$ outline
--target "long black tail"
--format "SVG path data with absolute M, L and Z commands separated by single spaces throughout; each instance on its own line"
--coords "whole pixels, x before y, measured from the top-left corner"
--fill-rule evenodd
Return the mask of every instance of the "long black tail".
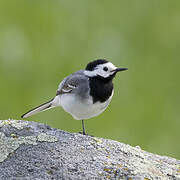
M 32 109 L 21 116 L 21 118 L 26 118 L 31 116 L 40 112 L 45 111 L 54 107 L 52 101 L 53 103 L 54 98 L 49 101 L 39 106 Z

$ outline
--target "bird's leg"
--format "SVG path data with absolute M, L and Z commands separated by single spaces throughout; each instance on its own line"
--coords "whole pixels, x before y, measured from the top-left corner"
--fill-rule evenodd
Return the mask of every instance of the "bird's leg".
M 83 131 L 83 135 L 86 135 L 85 130 L 84 124 L 84 120 L 82 120 L 82 125 Z

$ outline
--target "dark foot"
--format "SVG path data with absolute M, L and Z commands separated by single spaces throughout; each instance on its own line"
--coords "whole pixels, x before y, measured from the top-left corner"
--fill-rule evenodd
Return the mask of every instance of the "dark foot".
M 83 132 L 79 132 L 79 134 L 86 135 L 91 137 L 95 137 L 92 135 L 90 135 L 86 133 L 87 134 L 83 134 Z
M 79 132 L 79 134 L 85 135 L 89 135 L 88 134 L 83 132 Z

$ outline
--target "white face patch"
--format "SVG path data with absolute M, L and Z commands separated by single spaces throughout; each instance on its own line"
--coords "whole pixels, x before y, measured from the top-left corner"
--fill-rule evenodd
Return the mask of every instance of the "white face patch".
M 115 66 L 110 62 L 107 63 L 103 64 L 101 64 L 97 65 L 93 71 L 87 71 L 86 69 L 84 73 L 86 73 L 84 74 L 90 77 L 96 76 L 98 75 L 102 77 L 106 78 L 113 74 L 115 72 L 111 72 L 116 69 L 118 68 Z

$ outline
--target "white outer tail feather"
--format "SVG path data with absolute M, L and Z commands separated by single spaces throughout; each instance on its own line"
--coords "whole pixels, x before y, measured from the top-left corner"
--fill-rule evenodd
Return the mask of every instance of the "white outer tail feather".
M 52 108 L 56 107 L 53 102 L 53 100 L 56 98 L 54 98 L 49 101 L 37 107 L 36 107 L 22 115 L 21 117 L 24 118 L 26 118 L 36 114 L 40 112 L 42 112 Z

